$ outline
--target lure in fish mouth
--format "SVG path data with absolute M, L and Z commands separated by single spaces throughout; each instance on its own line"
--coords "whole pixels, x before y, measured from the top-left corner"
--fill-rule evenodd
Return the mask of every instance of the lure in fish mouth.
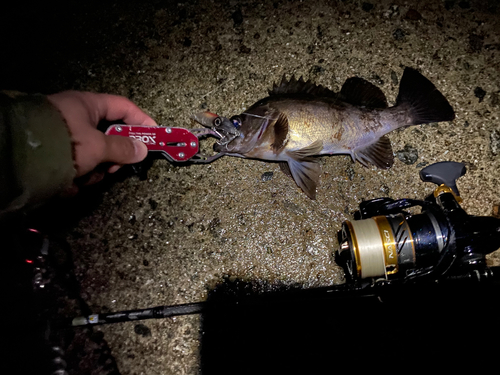
M 394 157 L 390 141 L 386 134 L 398 128 L 427 123 L 453 120 L 456 114 L 446 99 L 430 81 L 414 69 L 407 67 L 404 71 L 395 105 L 389 108 L 384 94 L 378 87 L 359 77 L 353 77 L 346 80 L 340 92 L 336 93 L 320 85 L 292 77 L 289 81 L 284 76 L 280 84 L 274 84 L 267 97 L 258 101 L 244 112 L 229 119 L 209 112 L 198 113 L 193 118 L 219 139 L 214 148 L 219 154 L 266 160 L 279 162 L 283 172 L 294 179 L 296 183 L 311 199 L 315 199 L 321 169 L 317 155 L 347 154 L 367 167 L 371 165 L 386 169 L 393 165 Z

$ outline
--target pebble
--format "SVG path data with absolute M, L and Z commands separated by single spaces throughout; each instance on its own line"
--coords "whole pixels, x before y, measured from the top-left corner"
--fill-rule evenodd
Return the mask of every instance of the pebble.
M 490 134 L 490 145 L 492 154 L 496 156 L 497 155 L 500 153 L 500 130 L 493 130 Z
M 396 154 L 399 160 L 408 165 L 414 164 L 418 159 L 418 150 L 413 147 L 407 144 L 404 148 L 405 149 L 397 151 Z
M 370 12 L 374 7 L 374 5 L 370 3 L 366 2 L 363 2 L 362 5 L 362 9 L 366 12 Z
M 345 171 L 350 181 L 352 181 L 353 180 L 355 176 L 355 172 L 354 168 L 350 167 L 345 170 Z
M 395 71 L 391 70 L 391 80 L 393 84 L 393 85 L 397 86 L 399 82 L 397 74 Z
M 134 327 L 134 332 L 139 335 L 143 337 L 147 337 L 151 336 L 151 331 L 146 325 L 142 324 L 136 324 Z
M 243 15 L 241 9 L 237 9 L 236 11 L 232 13 L 232 17 L 234 25 L 234 27 L 236 27 L 240 26 L 243 22 Z
M 410 8 L 407 13 L 405 17 L 405 19 L 415 21 L 421 20 L 422 18 L 422 16 L 417 10 Z
M 400 41 L 405 39 L 405 34 L 403 30 L 399 28 L 395 30 L 393 34 L 394 39 Z
M 271 180 L 273 177 L 274 173 L 271 171 L 270 171 L 263 173 L 261 176 L 261 180 L 265 182 Z
M 480 87 L 476 87 L 474 90 L 474 94 L 479 100 L 479 102 L 482 102 L 487 92 Z

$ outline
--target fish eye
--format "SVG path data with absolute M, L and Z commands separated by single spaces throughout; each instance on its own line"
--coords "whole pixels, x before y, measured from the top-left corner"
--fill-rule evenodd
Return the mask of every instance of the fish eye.
M 213 121 L 213 125 L 217 127 L 221 125 L 222 121 L 223 120 L 219 117 L 215 118 Z
M 236 116 L 233 116 L 231 119 L 231 121 L 235 127 L 236 128 L 240 128 L 241 126 L 241 121 L 240 117 Z

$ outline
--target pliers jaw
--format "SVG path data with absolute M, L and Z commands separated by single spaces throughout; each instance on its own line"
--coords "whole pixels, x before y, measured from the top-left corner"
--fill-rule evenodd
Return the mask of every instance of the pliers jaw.
M 219 138 L 218 145 L 224 146 L 230 143 L 236 138 L 240 136 L 240 133 L 231 120 L 213 113 L 207 111 L 205 112 L 201 112 L 193 115 L 192 119 L 198 123 L 210 129 L 215 137 Z

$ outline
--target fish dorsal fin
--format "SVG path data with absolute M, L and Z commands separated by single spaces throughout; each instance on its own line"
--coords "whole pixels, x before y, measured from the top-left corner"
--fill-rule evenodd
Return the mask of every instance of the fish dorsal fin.
M 391 167 L 394 162 L 394 158 L 392 149 L 390 141 L 387 136 L 383 136 L 375 142 L 365 147 L 360 149 L 354 150 L 354 156 L 360 163 L 366 167 L 369 167 L 370 164 L 374 165 L 382 169 L 387 169 Z
M 305 82 L 302 76 L 297 80 L 294 75 L 288 81 L 284 74 L 280 84 L 274 83 L 272 89 L 268 91 L 270 97 L 271 96 L 281 95 L 288 94 L 303 94 L 320 97 L 337 97 L 338 94 L 323 86 L 315 84 L 309 79 Z
M 272 150 L 277 153 L 285 146 L 288 140 L 289 125 L 287 116 L 284 113 L 280 112 L 278 118 L 274 124 L 274 141 L 271 145 Z
M 341 89 L 340 94 L 342 100 L 356 106 L 362 106 L 370 108 L 387 108 L 388 106 L 386 98 L 382 91 L 378 87 L 363 79 L 358 77 L 353 77 L 348 79 L 347 79 Z

